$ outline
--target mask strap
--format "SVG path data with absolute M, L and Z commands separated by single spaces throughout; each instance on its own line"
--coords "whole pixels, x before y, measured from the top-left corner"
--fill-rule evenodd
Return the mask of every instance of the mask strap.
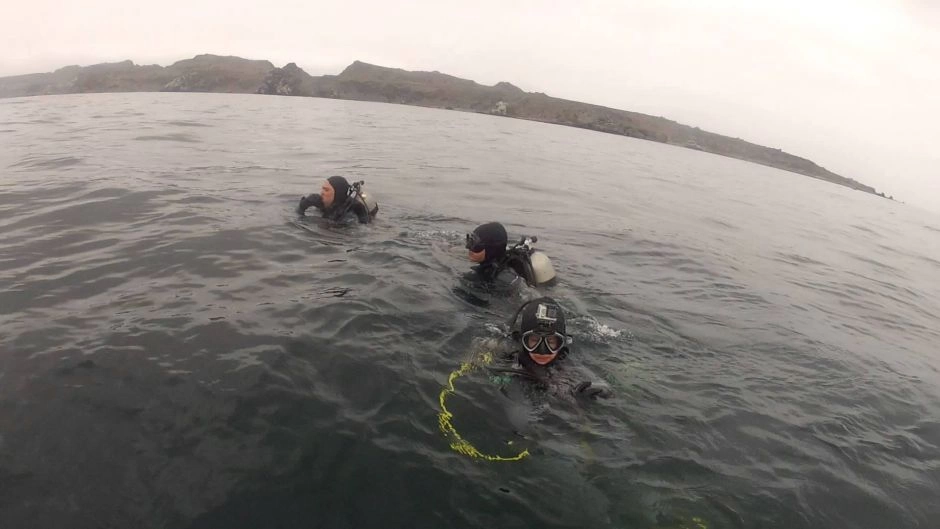
M 539 300 L 530 300 L 525 303 L 519 307 L 512 317 L 507 323 L 512 332 L 514 327 L 517 319 L 518 319 L 519 315 L 527 306 L 533 302 Z

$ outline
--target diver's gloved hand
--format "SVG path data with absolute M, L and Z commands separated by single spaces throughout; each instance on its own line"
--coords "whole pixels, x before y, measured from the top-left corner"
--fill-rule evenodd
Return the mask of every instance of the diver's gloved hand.
M 302 196 L 297 207 L 296 211 L 299 215 L 303 215 L 305 213 L 306 207 L 305 209 L 306 201 L 306 196 Z
M 611 389 L 605 382 L 589 381 L 585 381 L 578 384 L 574 389 L 574 393 L 576 396 L 594 399 L 601 398 L 610 398 L 613 394 Z

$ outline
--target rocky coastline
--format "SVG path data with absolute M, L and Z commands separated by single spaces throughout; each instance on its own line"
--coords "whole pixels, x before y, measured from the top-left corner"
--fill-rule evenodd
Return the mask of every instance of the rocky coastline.
M 772 148 L 688 126 L 665 118 L 552 97 L 542 93 L 525 91 L 507 82 L 489 86 L 437 72 L 421 72 L 383 67 L 355 61 L 338 75 L 311 76 L 292 62 L 279 68 L 268 61 L 206 54 L 165 66 L 137 65 L 130 61 L 85 66 L 68 66 L 52 72 L 0 78 L 0 98 L 79 93 L 116 92 L 199 92 L 240 93 L 344 99 L 382 102 L 476 112 L 576 127 L 659 142 L 740 159 L 797 173 L 884 197 L 872 187 L 830 171 L 809 160 Z

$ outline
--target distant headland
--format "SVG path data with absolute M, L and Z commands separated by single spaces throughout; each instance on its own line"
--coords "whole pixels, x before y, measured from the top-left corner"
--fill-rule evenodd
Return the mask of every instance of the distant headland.
M 206 54 L 165 66 L 137 65 L 130 61 L 82 66 L 68 66 L 52 72 L 0 78 L 0 98 L 60 94 L 114 92 L 201 92 L 262 94 L 315 97 L 382 102 L 476 112 L 570 126 L 664 143 L 744 160 L 805 175 L 884 197 L 872 187 L 834 173 L 806 159 L 775 149 L 681 124 L 665 118 L 551 97 L 543 93 L 526 92 L 506 81 L 490 86 L 436 72 L 415 72 L 378 66 L 355 61 L 338 75 L 311 76 L 292 62 L 279 69 L 268 61 Z

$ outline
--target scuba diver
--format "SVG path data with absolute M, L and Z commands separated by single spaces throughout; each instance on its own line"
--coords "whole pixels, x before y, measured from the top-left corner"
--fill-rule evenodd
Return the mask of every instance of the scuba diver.
M 308 208 L 314 207 L 320 210 L 322 217 L 340 223 L 351 220 L 353 216 L 362 224 L 368 224 L 374 219 L 378 211 L 378 206 L 375 200 L 363 190 L 364 182 L 360 181 L 350 184 L 343 176 L 330 176 L 322 185 L 320 194 L 313 194 L 302 197 L 296 211 L 299 215 L 303 216 Z
M 498 386 L 499 392 L 515 404 L 518 396 L 536 405 L 535 409 L 528 405 L 521 407 L 511 405 L 505 408 L 506 416 L 513 424 L 513 433 L 524 438 L 529 423 L 539 415 L 553 406 L 544 397 L 554 397 L 563 402 L 605 399 L 614 396 L 610 386 L 581 367 L 572 366 L 563 360 L 569 355 L 572 338 L 566 331 L 566 319 L 562 307 L 552 298 L 544 297 L 525 302 L 508 322 L 510 333 L 500 338 L 475 338 L 471 356 L 449 375 L 439 395 L 440 410 L 438 420 L 441 432 L 450 439 L 450 448 L 459 454 L 488 461 L 519 461 L 531 455 L 527 447 L 514 454 L 480 450 L 459 432 L 454 422 L 454 413 L 447 407 L 446 398 L 457 393 L 455 380 L 477 370 L 489 371 L 489 381 Z M 521 385 L 513 382 L 519 379 L 525 379 Z M 514 445 L 509 439 L 505 445 Z
M 479 226 L 466 236 L 465 243 L 469 260 L 478 264 L 464 278 L 472 283 L 485 285 L 489 290 L 512 293 L 520 285 L 520 278 L 533 287 L 549 283 L 555 278 L 555 273 L 549 259 L 544 253 L 534 250 L 533 244 L 538 241 L 536 237 L 524 237 L 515 245 L 507 249 L 508 237 L 505 227 L 497 222 L 490 222 Z
M 610 397 L 613 393 L 608 385 L 592 376 L 588 376 L 582 369 L 565 366 L 560 362 L 568 356 L 572 339 L 566 332 L 566 322 L 563 310 L 556 301 L 548 297 L 543 297 L 523 303 L 509 322 L 513 347 L 505 356 L 516 361 L 513 368 L 488 368 L 492 371 L 518 375 L 532 380 L 554 393 L 565 393 L 593 399 Z

